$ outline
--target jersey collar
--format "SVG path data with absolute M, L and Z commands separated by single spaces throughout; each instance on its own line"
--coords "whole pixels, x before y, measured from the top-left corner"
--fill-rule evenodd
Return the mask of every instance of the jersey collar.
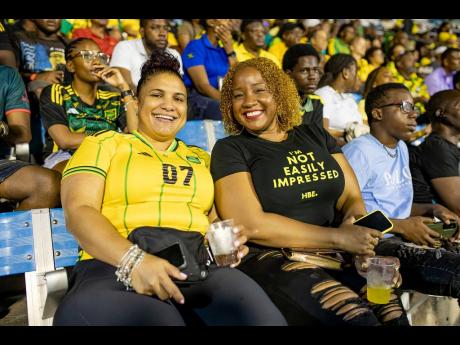
M 135 136 L 145 144 L 155 151 L 159 151 L 153 147 L 148 141 L 148 140 L 143 137 L 139 132 L 135 130 L 131 133 Z M 173 140 L 173 141 L 166 151 L 167 152 L 173 152 L 177 149 L 178 145 L 178 143 L 176 139 Z

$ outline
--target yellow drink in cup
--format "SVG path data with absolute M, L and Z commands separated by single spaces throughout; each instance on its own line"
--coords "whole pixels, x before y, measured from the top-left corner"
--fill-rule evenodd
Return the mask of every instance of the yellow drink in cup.
M 399 262 L 396 258 L 390 257 L 376 256 L 368 259 L 367 277 L 367 301 L 378 304 L 385 304 L 389 303 L 394 279 L 395 279 L 399 266 Z
M 391 288 L 387 287 L 368 287 L 367 290 L 367 297 L 368 301 L 378 304 L 385 304 L 389 303 L 391 292 Z

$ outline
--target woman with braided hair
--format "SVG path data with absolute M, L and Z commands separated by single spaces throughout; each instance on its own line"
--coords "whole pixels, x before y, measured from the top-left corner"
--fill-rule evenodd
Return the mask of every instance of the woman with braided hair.
M 136 119 L 133 95 L 126 81 L 118 70 L 108 66 L 109 58 L 91 38 L 79 38 L 69 43 L 65 50 L 66 66 L 66 72 L 71 74 L 70 82 L 49 85 L 43 91 L 40 98 L 40 112 L 46 132 L 45 162 L 44 166 L 62 173 L 67 162 L 86 136 L 93 134 L 101 130 L 131 130 L 136 128 L 127 128 L 126 117 L 130 118 L 132 123 Z

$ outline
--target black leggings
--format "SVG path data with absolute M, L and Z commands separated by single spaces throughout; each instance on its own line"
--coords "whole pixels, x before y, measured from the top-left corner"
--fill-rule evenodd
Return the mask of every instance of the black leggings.
M 327 270 L 308 264 L 290 261 L 284 258 L 279 250 L 263 250 L 251 248 L 250 253 L 238 268 L 259 283 L 282 312 L 290 325 L 314 325 L 318 324 L 333 325 L 355 325 L 359 326 L 396 325 L 410 325 L 400 301 L 399 292 L 392 294 L 390 303 L 383 305 L 370 304 L 366 299 L 365 279 L 358 275 L 354 267 L 346 268 L 342 271 Z
M 80 262 L 76 265 L 72 274 L 69 290 L 57 310 L 54 319 L 54 325 L 173 325 L 177 326 L 194 324 L 199 325 L 286 325 L 285 319 L 261 288 L 251 279 L 236 269 L 211 267 L 207 278 L 204 282 L 178 285 L 185 298 L 185 305 L 179 305 L 170 300 L 162 301 L 155 297 L 139 294 L 133 291 L 126 291 L 124 285 L 116 281 L 115 268 L 98 260 L 94 259 Z

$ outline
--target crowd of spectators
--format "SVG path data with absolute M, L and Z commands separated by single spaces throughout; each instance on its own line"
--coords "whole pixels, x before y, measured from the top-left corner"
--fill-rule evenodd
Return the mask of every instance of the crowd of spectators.
M 290 324 L 302 324 L 302 319 L 329 324 L 407 324 L 398 294 L 394 295 L 387 317 L 382 310 L 367 309 L 359 286 L 359 275 L 348 273 L 348 278 L 322 273 L 319 278 L 312 273 L 286 276 L 283 264 L 274 259 L 262 263 L 278 277 L 272 282 L 259 272 L 260 258 L 266 247 L 282 248 L 287 244 L 303 247 L 333 246 L 357 256 L 388 255 L 399 257 L 404 288 L 434 294 L 460 298 L 460 254 L 457 246 L 458 232 L 450 241 L 440 242 L 437 234 L 425 224 L 435 217 L 446 223 L 458 222 L 460 215 L 460 22 L 453 20 L 229 19 L 1 19 L 0 26 L 0 196 L 3 200 L 2 211 L 61 206 L 61 176 L 90 173 L 108 176 L 109 163 L 101 168 L 108 153 L 116 157 L 116 148 L 106 148 L 112 142 L 126 142 L 123 156 L 134 137 L 144 142 L 139 129 L 148 126 L 155 135 L 146 140 L 170 144 L 148 146 L 160 152 L 175 150 L 175 136 L 188 120 L 222 120 L 230 138 L 218 141 L 212 155 L 211 173 L 214 180 L 217 217 L 235 218 L 244 229 L 251 251 L 239 269 L 260 284 Z M 338 174 L 329 182 L 315 181 L 310 185 L 305 176 L 298 176 L 293 188 L 280 193 L 275 171 L 285 162 L 284 151 L 291 153 L 297 150 L 320 156 Z M 350 218 L 379 209 L 395 221 L 394 235 L 384 237 L 369 231 L 354 236 Z M 328 312 L 320 300 L 340 291 L 342 284 L 317 296 L 312 292 L 323 283 L 335 279 L 345 286 L 348 296 L 337 300 L 351 306 L 340 319 Z M 31 158 L 26 162 L 12 159 L 11 146 L 29 144 Z M 327 227 L 344 228 L 340 241 L 331 240 L 324 230 L 321 236 L 308 235 Z M 310 289 L 313 294 L 287 300 L 281 294 L 296 294 L 300 288 Z M 93 142 L 95 161 L 85 156 L 91 137 L 104 134 Z M 174 105 L 151 105 L 172 92 Z M 109 178 L 95 200 L 101 209 L 104 188 L 110 193 Z M 277 289 L 286 281 L 298 284 L 296 289 Z M 345 245 L 343 241 L 360 241 L 369 247 Z M 293 195 L 306 193 L 309 200 L 293 200 Z M 260 226 L 268 233 L 254 235 L 250 231 Z M 211 201 L 199 211 L 209 217 Z M 251 220 L 255 213 L 267 218 L 265 222 Z M 162 176 L 170 177 L 168 164 L 163 164 Z M 192 216 L 193 195 L 186 205 Z M 113 266 L 120 257 L 104 260 Z M 139 90 L 148 80 L 149 92 Z M 282 238 L 287 227 L 292 233 Z M 434 247 L 446 249 L 442 255 Z M 160 64 L 167 59 L 169 68 Z M 146 112 L 150 106 L 152 121 Z M 434 272 L 442 266 L 443 274 Z M 334 192 L 324 199 L 323 193 Z M 307 206 L 310 211 L 300 215 Z M 129 203 L 126 196 L 125 213 Z

